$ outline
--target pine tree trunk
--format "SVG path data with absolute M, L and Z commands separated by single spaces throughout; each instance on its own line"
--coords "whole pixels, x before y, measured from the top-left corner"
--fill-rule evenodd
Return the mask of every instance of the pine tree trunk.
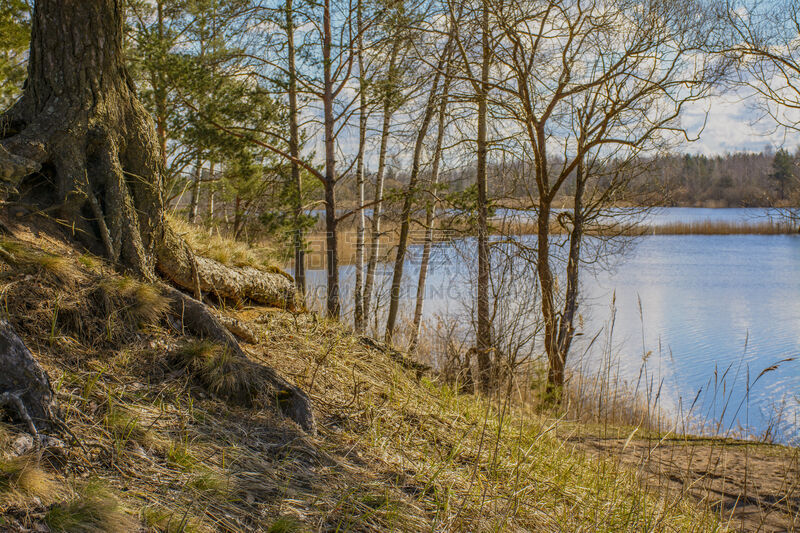
M 294 23 L 293 0 L 287 0 L 285 9 L 286 15 L 286 20 L 288 67 L 289 125 L 290 129 L 289 150 L 291 156 L 297 161 L 300 156 L 300 139 L 298 121 L 297 81 L 294 34 Z M 292 162 L 292 182 L 295 188 L 294 193 L 294 225 L 295 223 L 293 242 L 294 250 L 295 284 L 299 293 L 305 296 L 306 288 L 305 255 L 305 241 L 302 223 L 303 207 L 303 187 L 300 166 L 296 162 Z

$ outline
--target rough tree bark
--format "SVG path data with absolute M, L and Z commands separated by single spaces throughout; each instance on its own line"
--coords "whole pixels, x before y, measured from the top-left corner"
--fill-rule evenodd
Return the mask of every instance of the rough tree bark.
M 246 299 L 268 304 L 293 302 L 292 280 L 280 274 L 233 268 L 194 255 L 186 243 L 172 231 L 167 222 L 163 194 L 164 166 L 161 148 L 153 121 L 137 98 L 134 87 L 124 65 L 122 49 L 124 10 L 123 0 L 37 0 L 32 17 L 32 33 L 27 82 L 22 98 L 0 118 L 0 176 L 23 191 L 26 200 L 54 208 L 59 218 L 90 248 L 104 251 L 109 260 L 147 280 L 156 281 L 157 271 L 183 288 L 207 290 L 225 298 Z

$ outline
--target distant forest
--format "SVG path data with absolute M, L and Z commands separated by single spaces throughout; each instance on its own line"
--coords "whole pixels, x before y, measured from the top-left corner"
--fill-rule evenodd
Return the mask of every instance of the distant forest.
M 743 152 L 721 155 L 669 154 L 641 161 L 633 171 L 637 176 L 628 183 L 627 190 L 618 192 L 620 204 L 654 204 L 665 206 L 725 208 L 730 207 L 764 207 L 797 205 L 800 200 L 800 146 L 792 153 L 784 149 L 776 151 L 768 146 L 761 153 Z M 528 194 L 536 194 L 523 187 L 527 180 L 521 178 L 523 171 L 516 167 L 511 170 L 493 166 L 489 172 L 489 188 L 498 205 L 514 204 L 528 199 Z M 458 202 L 461 193 L 468 192 L 475 179 L 474 167 L 452 169 L 443 175 L 440 194 Z M 386 177 L 386 189 L 401 191 L 409 179 L 405 172 L 390 168 Z M 344 182 L 341 198 L 345 203 L 356 198 L 355 184 Z M 574 178 L 565 185 L 561 199 L 566 203 L 574 192 Z

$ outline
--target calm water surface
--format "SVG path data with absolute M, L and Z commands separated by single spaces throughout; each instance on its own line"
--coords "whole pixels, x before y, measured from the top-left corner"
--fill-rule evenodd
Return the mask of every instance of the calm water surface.
M 611 345 L 621 378 L 635 386 L 641 373 L 643 356 L 647 352 L 647 374 L 661 386 L 660 404 L 674 414 L 685 413 L 697 397 L 692 413 L 694 420 L 722 421 L 721 430 L 743 428 L 752 434 L 762 434 L 776 420 L 775 410 L 785 403 L 780 421 L 782 440 L 797 439 L 800 416 L 800 360 L 785 361 L 757 379 L 759 373 L 784 359 L 800 358 L 800 235 L 759 235 L 683 236 L 661 235 L 636 238 L 626 252 L 608 267 L 584 271 L 582 278 L 582 333 L 570 354 L 572 364 L 586 370 L 599 369 L 607 343 L 598 341 L 587 350 L 587 340 L 604 328 L 601 338 L 606 340 L 611 316 L 615 316 Z M 427 317 L 463 311 L 463 302 L 471 299 L 470 268 L 474 268 L 470 242 L 435 246 L 427 293 L 425 313 Z M 657 212 L 650 223 L 758 220 L 769 214 L 767 210 L 672 208 Z M 420 247 L 413 247 L 406 270 L 405 307 L 410 313 L 416 288 Z M 348 306 L 354 271 L 350 266 L 342 268 L 344 303 Z M 318 289 L 325 287 L 323 271 L 312 271 L 309 282 Z

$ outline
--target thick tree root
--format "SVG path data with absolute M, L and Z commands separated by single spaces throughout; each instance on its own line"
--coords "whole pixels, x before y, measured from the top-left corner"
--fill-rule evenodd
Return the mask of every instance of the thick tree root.
M 293 280 L 287 275 L 279 271 L 267 272 L 251 267 L 229 267 L 211 259 L 195 255 L 186 243 L 167 228 L 165 237 L 157 251 L 157 268 L 167 278 L 177 285 L 193 292 L 199 290 L 213 295 L 220 299 L 239 301 L 249 300 L 263 305 L 291 309 L 297 306 L 297 295 Z
M 0 405 L 9 405 L 14 409 L 15 413 L 25 424 L 38 441 L 39 431 L 54 429 L 59 426 L 55 413 L 55 398 L 48 376 L 7 321 L 0 321 L 0 393 Z
M 36 161 L 15 155 L 9 152 L 4 146 L 0 145 L 0 180 L 14 186 L 18 185 L 23 178 L 39 170 L 42 166 Z
M 237 319 L 229 317 L 219 317 L 220 322 L 227 330 L 240 339 L 241 339 L 250 344 L 258 344 L 260 341 L 258 334 L 254 331 L 245 323 Z
M 26 425 L 37 446 L 40 444 L 41 440 L 37 427 L 28 413 L 28 411 L 21 397 L 22 390 L 15 392 L 7 392 L 0 394 L 0 406 L 8 406 L 13 408 L 16 414 Z
M 173 312 L 181 319 L 181 325 L 191 332 L 224 345 L 238 357 L 249 360 L 234 337 L 228 330 L 210 311 L 206 305 L 172 287 L 164 285 L 162 290 L 171 299 Z M 269 385 L 279 408 L 284 415 L 290 418 L 306 431 L 313 434 L 315 430 L 315 422 L 309 397 L 298 387 L 289 383 L 272 369 L 265 366 L 259 366 L 259 372 Z

